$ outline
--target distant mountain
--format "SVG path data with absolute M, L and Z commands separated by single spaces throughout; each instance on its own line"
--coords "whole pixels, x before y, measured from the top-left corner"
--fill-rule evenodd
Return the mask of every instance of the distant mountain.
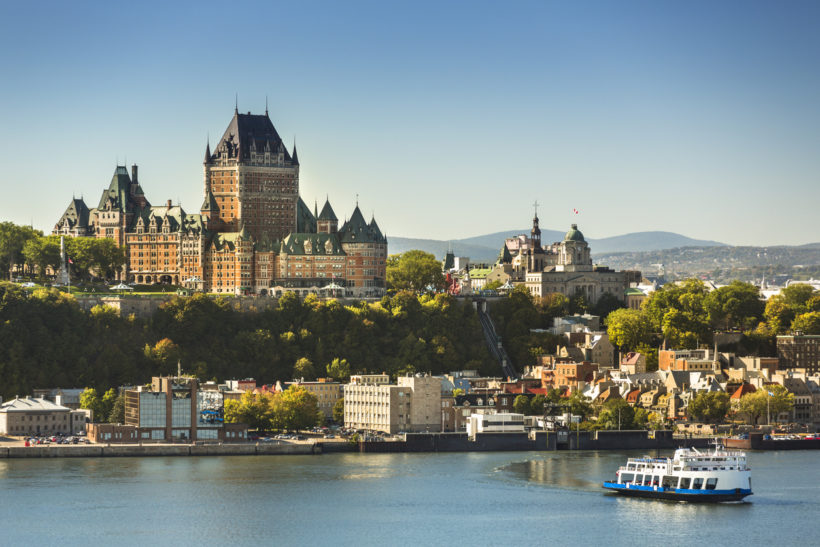
M 442 259 L 451 245 L 456 256 L 469 256 L 472 262 L 491 262 L 496 259 L 506 238 L 529 233 L 528 230 L 511 230 L 456 240 L 444 241 L 440 240 L 404 238 L 393 236 L 389 238 L 389 254 L 397 254 L 413 249 L 419 249 L 433 254 Z M 594 255 L 621 252 L 631 252 L 650 251 L 689 246 L 705 247 L 726 245 L 715 241 L 696 240 L 673 232 L 639 232 L 605 238 L 587 240 Z M 542 232 L 542 242 L 549 243 L 563 240 L 565 232 L 545 229 Z

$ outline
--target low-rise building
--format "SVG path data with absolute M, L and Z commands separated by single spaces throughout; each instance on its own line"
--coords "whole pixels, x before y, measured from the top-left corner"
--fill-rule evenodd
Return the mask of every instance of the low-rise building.
M 55 403 L 43 398 L 26 397 L 13 399 L 0 404 L 0 434 L 20 436 L 37 435 L 52 435 L 59 434 L 70 435 L 85 432 L 87 412 L 82 410 L 73 411 L 67 407 Z
M 385 378 L 389 382 L 387 375 L 351 375 L 351 382 L 344 387 L 344 422 L 346 427 L 371 431 L 380 431 L 385 433 L 441 431 L 443 410 L 441 405 L 442 397 L 442 378 L 423 375 L 399 377 L 396 385 L 385 383 Z
M 227 442 L 244 441 L 247 436 L 247 424 L 224 424 L 224 397 L 221 391 L 214 389 L 201 389 L 197 379 L 188 377 L 153 377 L 150 391 L 141 386 L 136 390 L 125 390 L 125 425 L 138 428 L 138 441 L 220 441 Z
M 486 414 L 472 413 L 466 427 L 468 436 L 472 436 L 483 433 L 522 433 L 525 431 L 524 422 L 524 415 L 515 413 L 504 413 Z
M 342 398 L 342 384 L 330 378 L 320 378 L 315 381 L 302 381 L 302 380 L 286 383 L 286 388 L 292 386 L 301 387 L 316 396 L 319 409 L 323 412 L 325 419 L 330 420 L 333 416 L 333 408 L 337 401 Z

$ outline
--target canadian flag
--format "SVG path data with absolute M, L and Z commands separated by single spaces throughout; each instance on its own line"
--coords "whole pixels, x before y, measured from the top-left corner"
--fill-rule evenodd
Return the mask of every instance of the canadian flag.
M 69 257 L 68 259 L 68 263 L 71 264 L 73 264 L 73 260 Z
M 573 213 L 577 215 L 578 213 L 579 215 L 579 211 L 575 208 L 573 208 Z

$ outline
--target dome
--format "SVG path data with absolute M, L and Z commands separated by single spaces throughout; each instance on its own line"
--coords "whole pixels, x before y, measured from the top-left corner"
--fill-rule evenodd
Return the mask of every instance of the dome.
M 572 224 L 570 231 L 567 232 L 565 236 L 565 241 L 575 241 L 584 242 L 585 240 L 583 235 L 577 228 L 577 224 Z

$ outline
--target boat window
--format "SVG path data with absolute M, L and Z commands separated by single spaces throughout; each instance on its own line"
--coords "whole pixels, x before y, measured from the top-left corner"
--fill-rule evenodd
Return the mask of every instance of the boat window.
M 630 483 L 632 482 L 634 478 L 634 474 L 632 473 L 621 473 L 620 477 L 622 483 Z
M 691 479 L 690 477 L 681 477 L 679 488 L 684 489 L 690 489 Z
M 692 488 L 698 490 L 702 488 L 703 480 L 704 479 L 700 477 L 696 477 L 693 481 Z
M 678 478 L 674 476 L 666 475 L 664 475 L 662 481 L 662 486 L 665 488 L 672 488 L 676 486 L 678 481 Z
M 716 489 L 716 487 L 718 479 L 713 477 L 707 479 L 706 484 L 706 489 L 708 490 L 712 490 Z
M 652 479 L 651 475 L 647 475 L 649 474 L 645 475 L 644 474 L 644 478 L 643 485 L 651 485 L 651 479 Z
M 638 473 L 635 477 L 634 484 L 640 485 L 643 481 L 643 475 L 639 474 Z

